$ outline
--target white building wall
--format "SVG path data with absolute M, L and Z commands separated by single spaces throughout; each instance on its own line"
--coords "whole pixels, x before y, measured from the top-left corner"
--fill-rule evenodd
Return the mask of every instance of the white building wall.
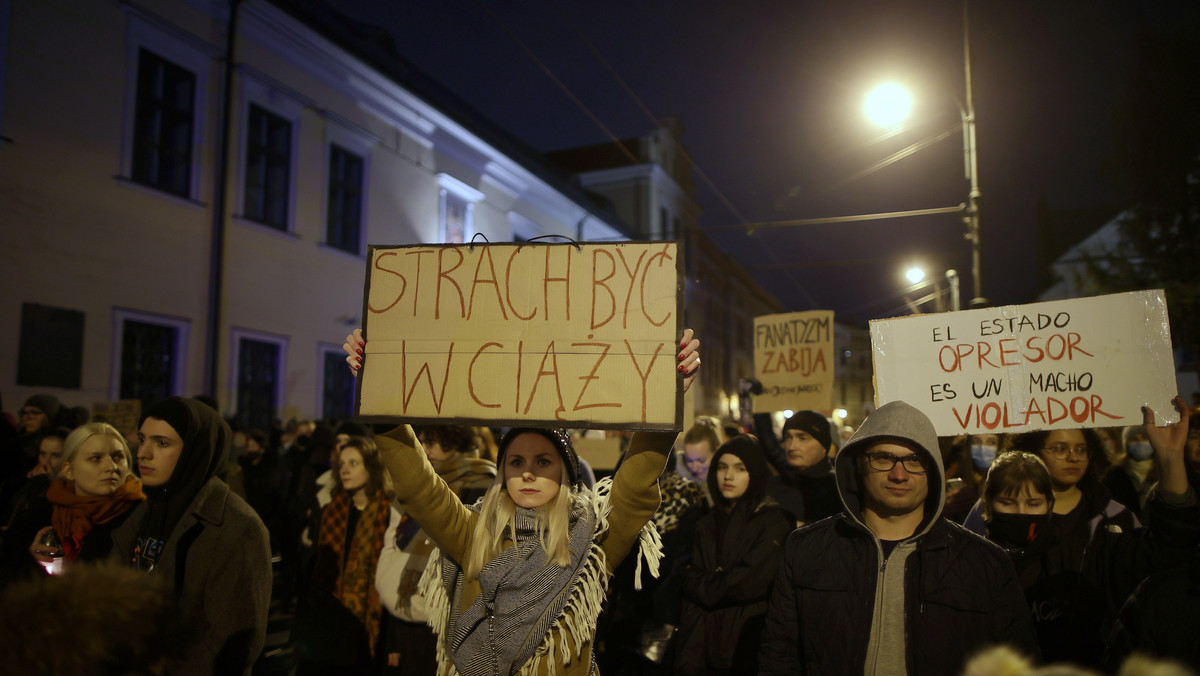
M 185 379 L 176 385 L 180 395 L 200 394 L 204 385 L 214 161 L 222 68 L 219 59 L 225 23 L 220 4 L 179 0 L 140 0 L 136 5 L 107 0 L 42 0 L 12 4 L 4 86 L 4 134 L 14 141 L 0 144 L 0 221 L 9 244 L 0 249 L 0 349 L 0 390 L 10 411 L 34 392 L 51 392 L 72 406 L 111 399 L 115 359 L 113 311 L 121 309 L 182 319 L 188 327 Z M 619 238 L 622 226 L 599 218 L 514 158 L 264 0 L 250 0 L 241 7 L 227 191 L 224 278 L 216 393 L 226 413 L 234 413 L 234 330 L 278 337 L 287 344 L 280 418 L 318 416 L 322 346 L 338 345 L 360 319 L 368 244 L 390 245 L 438 241 L 440 175 L 450 176 L 477 192 L 473 226 L 491 241 L 511 241 L 515 222 L 526 237 L 552 233 L 576 236 L 578 223 L 587 217 L 586 235 L 598 239 Z M 199 87 L 193 193 L 186 200 L 129 181 L 129 142 L 138 45 L 147 40 L 164 57 L 197 70 Z M 281 232 L 242 217 L 245 113 L 250 100 L 293 121 L 289 230 Z M 79 390 L 17 386 L 16 368 L 23 301 L 85 312 L 83 379 Z M 332 141 L 366 157 L 365 222 L 360 256 L 325 245 L 329 149 Z

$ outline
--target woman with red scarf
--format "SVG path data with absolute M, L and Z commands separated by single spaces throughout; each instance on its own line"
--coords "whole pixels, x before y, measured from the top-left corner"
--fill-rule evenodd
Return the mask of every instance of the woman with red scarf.
M 308 609 L 298 619 L 292 640 L 298 661 L 297 674 L 352 673 L 376 672 L 379 664 L 376 657 L 383 607 L 375 586 L 376 570 L 388 527 L 399 522 L 400 514 L 392 507 L 393 495 L 392 485 L 375 442 L 364 437 L 354 436 L 339 449 L 334 465 L 332 500 L 322 512 Z
M 88 423 L 69 433 L 64 443 L 62 467 L 47 491 L 45 511 L 39 510 L 41 518 L 52 524 L 38 531 L 30 550 L 35 559 L 51 572 L 57 572 L 56 557 L 61 556 L 63 566 L 78 561 L 96 561 L 108 558 L 112 548 L 111 533 L 124 522 L 135 506 L 145 499 L 140 480 L 131 473 L 132 454 L 122 434 L 106 423 Z M 62 548 L 44 542 L 52 529 Z

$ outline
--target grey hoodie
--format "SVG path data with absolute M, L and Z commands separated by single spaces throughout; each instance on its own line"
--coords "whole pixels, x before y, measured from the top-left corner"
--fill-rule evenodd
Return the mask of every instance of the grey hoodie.
M 880 573 L 877 577 L 872 624 L 865 667 L 865 675 L 907 674 L 905 611 L 905 562 L 920 540 L 940 517 L 944 503 L 945 476 L 935 430 L 930 420 L 919 410 L 901 401 L 894 401 L 880 407 L 870 415 L 848 441 L 836 458 L 835 471 L 839 494 L 850 522 L 869 534 L 876 541 Z M 927 473 L 928 495 L 925 501 L 924 517 L 914 534 L 897 545 L 885 560 L 880 540 L 863 522 L 861 490 L 856 461 L 857 456 L 874 444 L 889 439 L 904 440 L 915 444 L 926 454 L 931 470 Z

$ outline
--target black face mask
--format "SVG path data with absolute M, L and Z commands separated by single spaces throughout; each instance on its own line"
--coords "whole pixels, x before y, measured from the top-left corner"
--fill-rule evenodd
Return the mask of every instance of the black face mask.
M 1013 548 L 1024 548 L 1045 537 L 1050 527 L 1050 514 L 1036 515 L 1001 513 L 993 513 L 987 527 L 988 537 L 1001 546 Z

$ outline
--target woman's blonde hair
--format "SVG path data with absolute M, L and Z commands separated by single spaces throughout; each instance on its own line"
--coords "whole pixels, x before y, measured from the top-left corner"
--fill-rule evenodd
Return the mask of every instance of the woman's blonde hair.
M 114 438 L 118 441 L 126 459 L 126 475 L 132 472 L 133 460 L 133 455 L 127 441 L 121 433 L 110 424 L 101 422 L 92 422 L 80 426 L 67 435 L 63 443 L 63 452 L 58 474 L 52 479 L 62 475 L 62 467 L 73 461 L 79 453 L 83 445 L 91 438 L 95 436 L 106 436 Z
M 466 580 L 477 579 L 482 568 L 503 550 L 507 539 L 516 542 L 515 512 L 516 505 L 507 490 L 502 466 L 494 482 L 484 496 L 472 539 L 472 547 L 463 568 Z M 563 462 L 563 470 L 558 493 L 546 504 L 537 508 L 535 526 L 548 561 L 564 567 L 570 564 L 569 523 L 574 491 L 570 485 L 567 467 Z

